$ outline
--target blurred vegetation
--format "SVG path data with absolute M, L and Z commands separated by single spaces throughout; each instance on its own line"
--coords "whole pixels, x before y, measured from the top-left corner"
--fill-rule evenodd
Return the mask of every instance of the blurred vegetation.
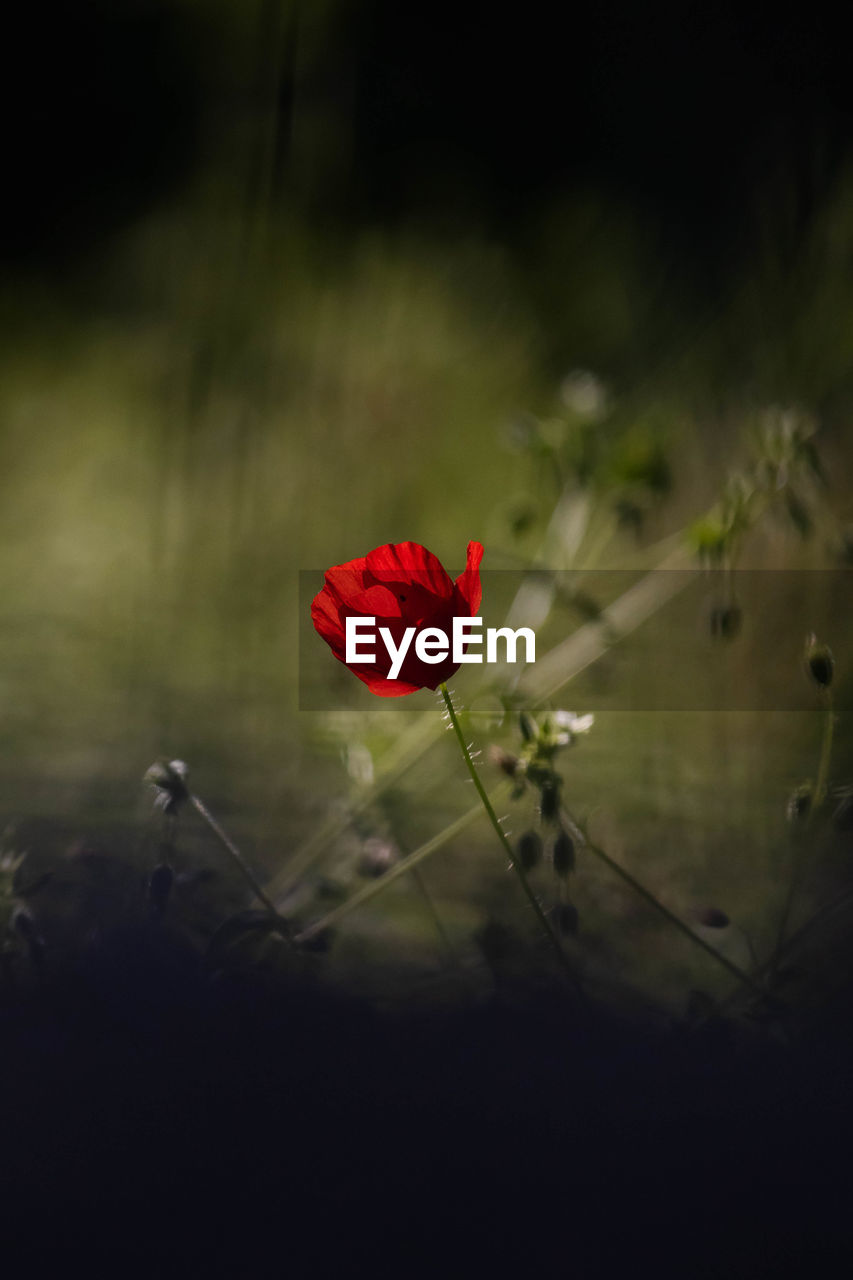
M 275 878 L 332 815 L 342 827 L 289 904 L 301 925 L 431 837 L 464 809 L 467 795 L 452 744 L 385 706 L 335 714 L 299 711 L 300 570 L 321 570 L 386 542 L 419 540 L 452 565 L 475 536 L 486 542 L 486 569 L 651 570 L 686 539 L 718 569 L 823 569 L 849 563 L 853 312 L 853 172 L 839 174 L 794 240 L 777 184 L 757 247 L 710 293 L 685 280 L 644 210 L 591 188 L 545 194 L 512 236 L 474 220 L 334 218 L 322 214 L 355 180 L 345 49 L 352 5 L 211 5 L 203 21 L 191 0 L 179 8 L 199 90 L 194 161 L 150 206 L 113 222 L 52 270 L 25 260 L 0 294 L 5 339 L 0 354 L 0 816 L 47 819 L 49 831 L 25 842 L 59 865 L 78 832 L 136 867 L 124 889 L 144 913 L 158 846 L 138 780 L 154 758 L 180 756 L 261 877 Z M 734 918 L 760 952 L 772 946 L 788 849 L 787 796 L 815 768 L 817 721 L 811 712 L 742 708 L 633 712 L 607 699 L 614 666 L 602 661 L 558 705 L 596 714 L 595 731 L 572 751 L 563 786 L 575 814 L 682 913 L 711 906 Z M 527 932 L 489 831 L 478 825 L 423 866 L 423 884 L 402 877 L 362 915 L 351 916 L 327 962 L 331 977 L 383 993 L 487 983 L 495 939 Z M 677 1002 L 693 985 L 724 992 L 705 964 L 601 868 L 576 869 L 579 941 L 601 984 L 628 984 L 649 999 Z M 623 644 L 639 685 L 656 666 L 670 673 L 673 709 L 689 693 L 715 638 L 748 644 L 749 600 L 715 622 L 694 598 L 672 607 Z M 849 782 L 851 744 L 848 635 L 831 635 L 832 603 L 815 590 L 814 617 L 794 617 L 772 653 L 740 650 L 794 682 L 804 633 L 823 625 L 840 665 L 833 785 Z M 597 618 L 609 601 L 606 580 L 563 578 L 547 587 L 541 651 Z M 471 687 L 473 734 L 515 751 L 517 702 Z M 361 794 L 405 733 L 424 733 L 425 754 L 346 822 L 348 798 Z M 814 899 L 846 882 L 846 835 L 826 835 Z M 174 838 L 190 871 L 222 866 L 221 853 L 182 825 Z M 242 898 L 227 875 L 193 936 L 208 940 Z M 11 836 L 2 871 L 12 876 L 22 848 Z M 743 933 L 723 942 L 744 966 Z M 466 672 L 454 681 L 461 703 L 470 701 Z M 426 694 L 410 704 L 439 718 Z

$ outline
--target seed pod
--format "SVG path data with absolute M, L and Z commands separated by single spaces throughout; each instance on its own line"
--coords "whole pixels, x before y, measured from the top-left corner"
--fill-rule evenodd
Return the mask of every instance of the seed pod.
M 579 915 L 575 906 L 571 902 L 566 902 L 559 906 L 556 914 L 558 927 L 562 934 L 572 936 L 577 936 L 579 929 Z
M 560 794 L 560 779 L 554 775 L 544 780 L 540 790 L 540 814 L 543 821 L 552 822 L 557 818 L 559 812 Z
M 806 644 L 805 659 L 810 676 L 819 687 L 827 688 L 831 685 L 834 673 L 834 659 L 831 651 L 827 645 L 818 641 L 813 632 L 807 639 Z
M 479 947 L 487 964 L 491 966 L 499 965 L 511 955 L 513 948 L 513 938 L 506 926 L 490 917 L 473 935 L 475 941 Z
M 519 860 L 524 870 L 528 871 L 533 869 L 540 862 L 542 855 L 542 842 L 540 836 L 534 831 L 528 831 L 521 836 L 517 849 Z
M 561 830 L 554 843 L 552 854 L 553 867 L 558 876 L 565 877 L 575 868 L 575 853 L 574 842 L 567 832 Z

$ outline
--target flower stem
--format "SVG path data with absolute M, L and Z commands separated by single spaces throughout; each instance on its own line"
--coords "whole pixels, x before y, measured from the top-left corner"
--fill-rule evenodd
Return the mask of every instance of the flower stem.
M 821 806 L 826 796 L 828 775 L 834 736 L 834 712 L 832 690 L 827 688 L 824 692 L 826 708 L 818 770 L 813 802 L 810 813 Z
M 188 800 L 221 843 L 248 882 L 257 898 L 261 901 L 268 912 L 282 928 L 285 936 L 289 936 L 289 929 L 286 922 L 251 870 L 237 847 L 198 796 L 189 792 Z
M 301 945 L 337 925 L 343 919 L 365 903 L 384 891 L 396 880 L 408 873 L 422 861 L 444 846 L 482 816 L 481 806 L 477 803 L 437 835 L 426 842 L 411 854 L 401 860 L 379 878 L 370 882 L 343 903 L 298 933 L 294 939 L 295 945 Z
M 628 886 L 678 930 L 710 955 L 742 984 L 761 997 L 766 996 L 753 978 L 699 935 L 683 920 L 666 906 L 647 888 L 604 850 L 588 840 L 582 830 L 566 811 L 561 811 L 561 818 L 570 828 L 583 847 L 623 880 Z
M 500 823 L 471 756 L 446 684 L 442 683 L 439 689 L 448 712 L 448 716 L 460 746 L 467 768 L 486 813 L 513 868 L 529 903 L 560 964 L 576 991 L 581 992 L 578 980 L 557 935 L 530 886 L 527 876 Z

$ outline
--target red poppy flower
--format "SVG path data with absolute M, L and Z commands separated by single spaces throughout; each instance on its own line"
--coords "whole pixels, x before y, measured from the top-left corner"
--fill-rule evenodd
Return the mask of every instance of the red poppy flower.
M 378 696 L 403 696 L 425 687 L 434 690 L 458 669 L 450 651 L 438 661 L 426 662 L 416 653 L 415 636 L 431 627 L 450 637 L 455 617 L 472 617 L 478 613 L 482 594 L 479 571 L 484 548 L 477 542 L 468 543 L 466 570 L 453 583 L 438 559 L 421 545 L 409 542 L 379 547 L 364 557 L 330 568 L 325 575 L 325 585 L 312 604 L 312 622 L 337 657 Z M 360 656 L 370 651 L 371 660 L 347 661 L 347 618 L 374 620 L 369 632 L 363 624 L 356 649 Z M 402 658 L 395 678 L 390 677 L 393 665 L 391 654 L 382 638 L 382 630 Z M 434 642 L 431 650 L 421 650 L 435 655 L 441 646 Z

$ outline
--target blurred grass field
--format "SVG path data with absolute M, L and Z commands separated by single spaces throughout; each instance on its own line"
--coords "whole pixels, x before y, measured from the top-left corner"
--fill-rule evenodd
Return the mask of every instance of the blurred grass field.
M 554 200 L 532 217 L 523 251 L 490 233 L 432 231 L 420 224 L 342 234 L 270 195 L 247 205 L 248 173 L 234 172 L 243 127 L 235 116 L 218 155 L 180 191 L 54 278 L 24 273 L 0 293 L 6 336 L 0 358 L 0 816 L 36 815 L 86 831 L 148 822 L 143 770 L 158 756 L 188 760 L 195 784 L 267 878 L 358 788 L 353 747 L 370 769 L 410 719 L 390 712 L 361 717 L 299 710 L 300 572 L 342 562 L 382 543 L 414 539 L 454 565 L 471 537 L 486 543 L 486 568 L 520 570 L 556 545 L 548 527 L 561 491 L 548 465 L 513 446 L 527 414 L 549 427 L 566 416 L 564 376 L 581 368 L 600 380 L 617 434 L 661 451 L 673 483 L 645 509 L 641 527 L 617 526 L 606 482 L 570 503 L 556 527 L 557 545 L 583 502 L 589 507 L 573 563 L 588 569 L 653 569 L 690 522 L 714 505 L 727 472 L 742 465 L 757 414 L 789 404 L 814 417 L 826 476 L 825 511 L 841 531 L 853 516 L 850 494 L 853 183 L 842 179 L 792 258 L 784 253 L 784 210 L 770 209 L 761 250 L 709 302 L 681 279 L 643 218 L 589 192 Z M 819 711 L 730 706 L 697 710 L 692 694 L 723 651 L 709 641 L 706 610 L 692 599 L 667 608 L 559 693 L 558 705 L 596 714 L 595 731 L 566 755 L 566 794 L 609 849 L 681 913 L 708 902 L 723 907 L 761 950 L 771 945 L 791 846 L 784 805 L 794 785 L 814 772 L 819 744 Z M 603 983 L 627 984 L 655 1001 L 675 1002 L 693 985 L 724 991 L 726 981 L 598 869 L 584 864 L 577 873 L 578 944 Z M 348 920 L 327 965 L 337 980 L 384 993 L 457 983 L 428 906 L 405 879 Z M 435 743 L 311 870 L 345 892 L 354 887 L 353 856 L 375 834 L 409 853 L 471 803 L 459 760 L 437 730 Z M 486 981 L 474 934 L 494 914 L 525 935 L 529 926 L 489 830 L 481 822 L 422 868 L 465 980 Z M 744 601 L 746 632 L 725 649 L 796 683 L 804 630 L 819 626 L 838 657 L 841 719 L 832 776 L 850 781 L 849 616 L 817 591 L 819 623 L 798 615 L 770 653 L 750 647 L 750 601 Z M 749 541 L 742 567 L 811 572 L 840 564 L 833 540 L 768 524 Z M 650 672 L 670 681 L 673 708 L 631 711 L 607 693 L 614 670 L 627 691 L 635 668 L 639 703 Z M 829 839 L 814 894 L 846 882 L 845 848 Z M 583 617 L 555 610 L 540 634 L 543 650 L 583 624 Z M 480 745 L 513 743 L 514 719 L 473 726 Z M 470 688 L 464 671 L 453 682 L 463 705 Z M 510 812 L 513 830 L 527 822 L 522 801 Z M 724 941 L 743 964 L 741 933 Z

